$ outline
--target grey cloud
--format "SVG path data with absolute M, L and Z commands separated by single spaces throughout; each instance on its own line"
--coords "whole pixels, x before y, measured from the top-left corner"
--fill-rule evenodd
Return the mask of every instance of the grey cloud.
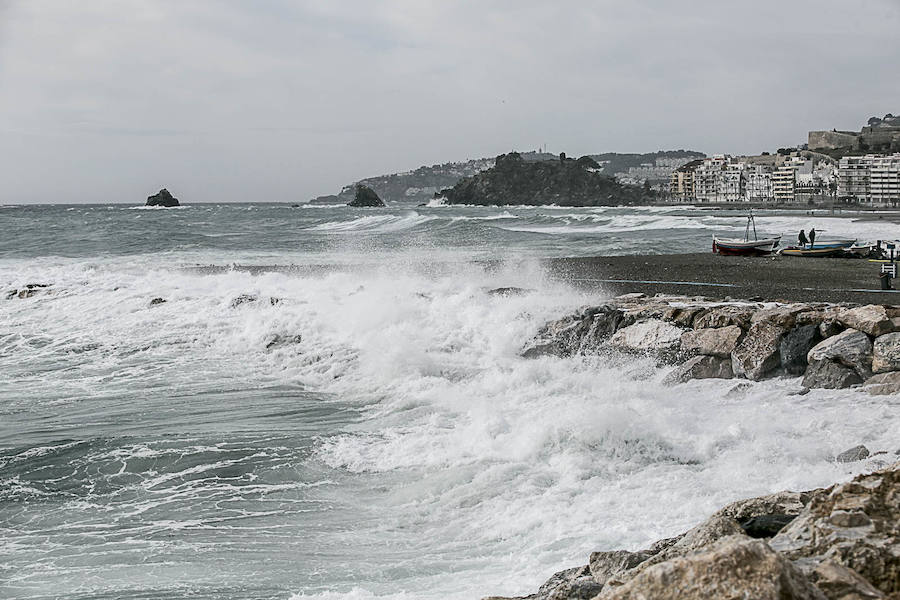
M 553 3 L 526 0 L 489 2 L 358 1 L 178 2 L 95 0 L 83 3 L 19 0 L 0 13 L 0 132 L 0 150 L 7 173 L 4 193 L 22 201 L 94 200 L 125 201 L 146 196 L 146 189 L 178 186 L 180 197 L 208 200 L 299 200 L 334 191 L 354 178 L 543 144 L 573 154 L 595 151 L 646 151 L 687 146 L 708 152 L 754 152 L 803 141 L 808 128 L 858 128 L 869 115 L 899 110 L 900 80 L 892 76 L 900 50 L 900 9 L 894 0 L 873 0 L 857 4 L 827 0 L 674 3 L 661 1 Z

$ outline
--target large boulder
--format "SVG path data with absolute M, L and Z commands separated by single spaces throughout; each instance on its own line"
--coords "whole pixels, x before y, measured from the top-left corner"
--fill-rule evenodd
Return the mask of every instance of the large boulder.
M 887 597 L 873 586 L 856 572 L 830 559 L 826 559 L 819 563 L 812 572 L 806 575 L 829 600 L 885 600 Z
M 768 322 L 776 325 L 786 330 L 795 327 L 798 315 L 810 311 L 810 306 L 806 304 L 792 304 L 758 310 L 754 312 L 751 318 L 751 324 L 762 322 Z
M 681 348 L 686 353 L 722 357 L 729 357 L 744 333 L 736 324 L 718 328 L 697 329 L 686 331 L 681 335 Z
M 892 371 L 894 372 L 883 373 L 875 375 L 864 382 L 864 390 L 872 395 L 881 395 L 900 394 L 900 371 Z
M 822 339 L 817 325 L 811 323 L 793 329 L 784 335 L 780 343 L 780 353 L 781 367 L 790 375 L 800 375 L 804 374 L 808 365 L 807 354 Z
M 622 326 L 624 315 L 620 309 L 611 305 L 602 305 L 583 309 L 577 313 L 545 324 L 523 349 L 520 355 L 526 358 L 534 358 L 547 355 L 566 357 L 581 353 L 589 353 L 597 351 L 606 340 Z
M 850 387 L 854 385 L 862 383 L 862 379 L 855 370 L 830 360 L 819 360 L 810 364 L 806 371 L 802 383 L 804 387 L 809 388 L 841 389 Z
M 793 561 L 804 570 L 811 571 L 819 564 L 829 559 L 856 572 L 881 592 L 888 595 L 900 593 L 900 462 L 884 469 L 858 476 L 850 482 L 813 492 L 808 504 L 797 518 L 770 541 L 771 547 Z
M 865 333 L 872 336 L 878 336 L 895 331 L 891 317 L 892 316 L 884 306 L 876 305 L 867 305 L 854 308 L 842 310 L 838 315 L 838 320 L 845 326 Z
M 171 207 L 176 207 L 180 205 L 179 200 L 173 196 L 167 189 L 163 188 L 157 194 L 149 196 L 146 202 L 146 206 Z
M 699 355 L 689 359 L 669 373 L 664 380 L 666 384 L 683 383 L 695 379 L 729 379 L 733 377 L 732 364 L 731 359 L 706 355 Z
M 743 339 L 731 354 L 733 371 L 736 375 L 757 381 L 761 379 L 774 369 L 780 365 L 780 345 L 784 332 L 783 328 L 766 320 L 752 325 Z
M 731 325 L 735 325 L 744 329 L 749 328 L 752 317 L 754 313 L 754 309 L 748 306 L 730 305 L 724 305 L 709 310 L 695 318 L 693 325 L 695 329 L 701 329 L 719 327 L 725 327 Z
M 853 329 L 847 329 L 839 334 L 825 339 L 810 350 L 807 356 L 809 364 L 825 361 L 833 361 L 852 369 L 863 379 L 871 376 L 873 345 L 868 336 L 863 332 Z
M 683 306 L 673 307 L 671 306 L 665 310 L 662 319 L 667 321 L 671 321 L 677 325 L 688 328 L 692 327 L 696 317 L 705 313 L 707 309 L 700 306 Z
M 878 336 L 873 345 L 873 354 L 872 371 L 875 373 L 885 373 L 891 371 L 900 371 L 900 332 L 895 332 Z
M 618 330 L 608 341 L 611 346 L 627 350 L 641 352 L 648 352 L 664 354 L 676 352 L 680 347 L 680 341 L 683 330 L 673 324 L 657 319 L 651 319 L 633 324 Z
M 375 191 L 369 187 L 361 184 L 356 186 L 354 199 L 348 203 L 348 206 L 355 207 L 385 207 L 384 203 Z
M 825 596 L 788 560 L 777 554 L 765 541 L 739 536 L 728 536 L 701 552 L 670 560 L 647 569 L 620 587 L 607 586 L 598 598 L 605 600 L 724 600 L 825 600 Z

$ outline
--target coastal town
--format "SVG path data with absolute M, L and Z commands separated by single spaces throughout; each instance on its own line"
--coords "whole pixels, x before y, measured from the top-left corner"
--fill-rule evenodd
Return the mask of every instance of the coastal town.
M 859 132 L 843 131 L 809 131 L 807 143 L 797 148 L 782 148 L 773 153 L 766 152 L 752 156 L 735 156 L 720 154 L 695 160 L 665 159 L 633 169 L 618 178 L 623 182 L 640 184 L 648 182 L 672 201 L 692 203 L 746 202 L 777 205 L 834 203 L 878 207 L 895 207 L 900 205 L 900 118 L 887 113 L 884 118 L 872 117 Z

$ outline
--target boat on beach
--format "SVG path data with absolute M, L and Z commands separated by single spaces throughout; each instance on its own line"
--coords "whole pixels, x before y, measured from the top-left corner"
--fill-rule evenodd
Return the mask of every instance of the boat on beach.
M 781 240 L 781 235 L 762 239 L 758 238 L 756 230 L 754 217 L 752 211 L 749 215 L 743 239 L 733 238 L 722 238 L 714 235 L 712 248 L 713 252 L 723 255 L 765 255 L 774 253 Z M 753 239 L 750 239 L 751 227 L 752 229 Z
M 852 248 L 856 243 L 856 239 L 837 239 L 835 240 L 822 240 L 813 244 L 809 244 L 793 246 L 789 246 L 780 250 L 779 254 L 787 256 L 812 257 L 831 257 L 848 256 Z
M 830 257 L 845 256 L 847 251 L 842 247 L 814 248 L 795 246 L 790 246 L 780 250 L 779 254 L 786 256 L 813 257 Z

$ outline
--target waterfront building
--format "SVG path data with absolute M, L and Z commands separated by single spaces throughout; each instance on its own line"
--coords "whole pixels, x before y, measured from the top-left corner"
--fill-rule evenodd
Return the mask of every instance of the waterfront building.
M 870 182 L 871 168 L 874 156 L 846 156 L 840 159 L 838 173 L 837 197 L 845 201 L 858 202 L 870 202 Z
M 697 159 L 686 163 L 676 168 L 672 172 L 670 182 L 670 193 L 675 199 L 686 202 L 692 201 L 696 198 L 695 185 L 695 172 L 697 168 L 704 161 L 701 159 Z
M 887 156 L 876 156 L 872 158 L 870 173 L 870 200 L 872 204 L 897 206 L 900 202 L 900 153 Z
M 764 202 L 773 200 L 773 185 L 772 170 L 762 165 L 747 167 L 746 174 L 746 181 L 745 196 L 747 201 L 756 202 Z

